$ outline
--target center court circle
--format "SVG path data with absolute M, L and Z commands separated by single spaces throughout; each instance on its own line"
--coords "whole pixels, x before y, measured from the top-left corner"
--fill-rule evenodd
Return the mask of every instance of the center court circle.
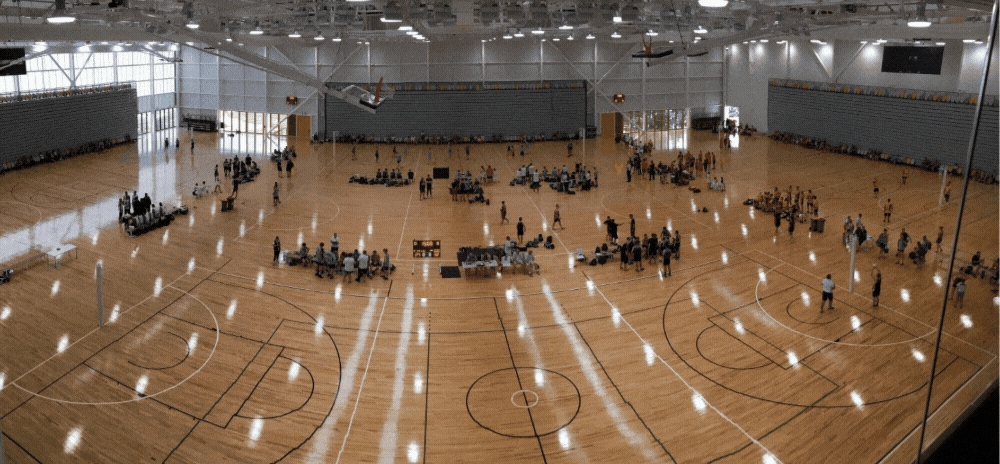
M 466 399 L 466 406 L 471 418 L 481 427 L 499 435 L 512 438 L 530 438 L 552 434 L 569 425 L 578 414 L 581 406 L 581 398 L 579 390 L 570 378 L 560 373 L 546 369 L 533 367 L 518 367 L 501 369 L 487 373 L 476 380 L 469 388 Z

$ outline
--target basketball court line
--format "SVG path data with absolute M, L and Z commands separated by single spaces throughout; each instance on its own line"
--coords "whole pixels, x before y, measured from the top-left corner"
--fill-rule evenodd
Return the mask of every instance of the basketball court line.
M 61 355 L 61 353 L 56 353 L 25 372 L 15 379 L 9 382 L 9 383 L 14 385 L 20 389 L 24 390 L 26 393 L 33 394 L 33 393 L 28 391 L 17 385 L 17 382 L 25 376 L 29 374 L 44 364 Z M 166 284 L 163 288 L 170 287 L 182 292 L 182 295 L 178 297 L 175 301 L 181 298 L 186 295 L 190 295 L 190 293 L 176 288 L 172 285 L 179 280 L 190 274 L 186 272 L 182 274 L 172 281 Z M 131 310 L 140 305 L 141 305 L 150 299 L 156 297 L 155 293 L 151 293 L 151 294 L 142 300 L 127 309 L 119 314 L 119 318 L 130 312 Z M 98 327 L 93 329 L 89 332 L 83 335 L 76 340 L 69 344 L 67 346 L 64 350 L 64 352 L 72 347 L 80 341 L 94 333 L 100 330 L 103 327 Z M 192 287 L 192 290 L 210 277 L 211 277 L 211 274 L 205 278 L 194 287 Z M 88 359 L 93 356 L 100 352 L 99 351 L 91 355 Z M 149 318 L 151 318 L 164 309 L 162 309 Z M 226 264 L 225 262 L 222 267 L 223 267 L 229 262 L 228 260 Z M 166 306 L 170 306 L 169 304 Z M 214 319 L 214 313 L 213 316 Z
M 649 349 L 658 360 L 673 373 L 675 377 L 683 383 L 691 392 L 700 395 L 707 406 L 732 425 L 761 449 L 768 454 L 764 456 L 771 456 L 778 464 L 783 462 L 757 439 L 752 436 L 744 429 L 718 409 L 713 405 L 681 376 L 670 364 L 665 361 L 639 333 L 629 321 L 618 312 L 620 318 L 629 328 L 642 343 L 644 347 L 649 345 Z M 615 306 L 599 288 L 595 286 L 597 291 L 614 312 L 618 311 Z
M 383 302 L 383 306 L 379 315 L 371 346 L 369 352 L 368 357 L 358 389 L 355 402 L 342 443 L 335 462 L 339 464 L 340 459 L 344 450 L 352 428 L 356 412 L 359 405 L 370 364 L 373 355 L 385 309 L 389 300 L 387 296 L 391 293 L 392 281 L 390 285 Z
M 783 260 L 770 255 L 758 249 L 754 249 L 749 252 L 755 251 L 779 262 L 784 265 L 788 266 L 813 277 L 820 280 L 820 277 L 813 274 Z M 931 329 L 928 334 L 935 333 L 937 329 L 927 324 L 904 313 L 897 311 L 891 307 L 880 303 L 879 307 L 885 307 L 890 311 Z M 981 352 L 996 359 L 996 355 L 953 335 L 949 334 L 945 331 L 944 334 Z M 871 299 L 859 294 L 851 294 L 851 295 L 871 302 Z M 731 250 L 735 253 L 743 255 L 741 253 Z

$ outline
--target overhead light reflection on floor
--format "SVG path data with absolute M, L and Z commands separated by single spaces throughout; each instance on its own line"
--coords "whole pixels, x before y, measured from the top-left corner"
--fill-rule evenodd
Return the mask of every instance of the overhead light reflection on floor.
M 60 287 L 60 279 L 59 281 L 58 279 L 53 282 L 51 290 L 51 296 L 55 296 L 59 291 Z
M 159 276 L 155 279 L 154 284 L 153 295 L 154 297 L 158 297 L 162 291 L 162 278 L 163 277 Z
M 597 227 L 601 227 L 602 223 L 599 214 L 595 214 L 595 222 L 597 226 Z
M 817 260 L 816 255 L 814 251 L 809 251 L 809 261 L 815 264 L 817 263 Z
M 418 345 L 422 346 L 425 342 L 427 337 L 425 321 L 418 321 Z
M 255 443 L 260 439 L 264 423 L 263 419 L 258 417 L 253 420 L 250 427 L 248 434 L 248 438 L 251 446 L 255 446 Z
M 543 220 L 542 225 L 542 230 L 543 232 L 547 231 L 547 221 L 545 220 Z
M 484 222 L 483 227 L 483 234 L 485 235 L 489 235 L 489 224 Z
M 655 361 L 655 353 L 652 347 L 648 343 L 644 343 L 643 348 L 646 362 L 648 366 L 652 366 Z
M 427 282 L 429 278 L 429 264 L 424 262 L 423 267 L 423 271 L 422 273 L 424 282 Z
M 138 379 L 136 384 L 135 391 L 141 396 L 145 394 L 145 390 L 148 384 L 148 380 L 149 380 L 147 375 L 143 375 Z
M 734 324 L 734 328 L 740 335 L 745 334 L 745 329 L 739 318 L 740 317 L 735 317 L 733 322 Z
M 162 238 L 162 245 L 167 245 L 169 238 L 169 229 L 165 231 Z
M 304 242 L 303 234 L 301 230 L 298 231 L 298 232 L 296 241 L 294 245 L 297 246 L 298 246 Z
M 426 307 L 427 305 L 427 298 L 425 297 L 420 299 L 421 307 Z
M 718 212 L 714 212 L 713 214 L 714 218 L 714 221 L 717 225 L 720 221 L 720 220 Z
M 621 315 L 618 309 L 616 308 L 612 308 L 612 321 L 616 329 L 617 327 L 618 329 L 621 321 Z
M 564 449 L 568 449 L 570 445 L 570 439 L 568 431 L 565 429 L 561 429 L 558 435 L 560 446 Z
M 646 209 L 646 215 L 647 219 L 651 219 L 651 210 L 648 206 Z
M 690 291 L 690 295 L 693 305 L 696 306 L 700 306 L 700 301 L 698 293 L 694 290 L 693 289 Z
M 317 337 L 322 334 L 325 321 L 324 315 L 319 315 L 316 320 L 314 327 L 314 333 Z
M 342 283 L 338 283 L 336 287 L 335 288 L 335 293 L 334 295 L 335 303 L 339 303 L 341 299 L 342 291 Z
M 261 224 L 264 218 L 265 213 L 264 210 L 265 209 L 260 209 L 258 215 L 258 224 Z
M 810 307 L 810 296 L 806 291 L 802 291 L 801 293 L 801 297 L 803 301 L 804 306 L 808 307 L 809 305 Z
M 238 303 L 236 299 L 232 299 L 228 307 L 226 315 L 227 320 L 232 320 L 235 314 L 237 307 Z
M 69 345 L 69 339 L 68 334 L 64 334 L 60 339 L 57 346 L 57 353 L 62 353 Z
M 861 321 L 860 320 L 856 315 L 852 315 L 851 318 L 851 323 L 853 330 L 857 330 L 860 329 L 861 325 Z
M 368 222 L 367 227 L 367 231 L 368 235 L 371 235 L 373 232 L 373 226 L 372 222 Z M 313 228 L 315 229 L 315 221 L 314 224 Z
M 697 250 L 698 248 L 698 241 L 696 236 L 692 234 L 691 237 L 691 245 L 693 249 Z
M 706 412 L 707 404 L 701 394 L 697 392 L 692 393 L 692 402 L 694 407 L 698 412 L 703 414 Z
M 119 315 L 120 309 L 120 304 L 115 304 L 112 309 L 112 311 L 110 315 L 109 314 L 108 322 L 111 323 L 117 322 L 116 321 Z
M 762 282 L 766 283 L 767 281 L 766 274 L 762 268 L 758 268 L 758 273 L 759 281 Z
M 779 464 L 779 463 L 775 456 L 769 453 L 763 456 L 762 461 L 763 464 Z
M 2 391 L 4 387 L 6 374 L 4 372 L 0 372 L 0 391 Z
M 220 237 L 218 241 L 217 240 L 216 250 L 217 256 L 221 256 L 223 252 L 224 248 L 224 238 Z
M 728 197 L 724 197 L 724 206 L 727 210 L 729 206 L 729 202 Z
M 943 280 L 940 274 L 941 273 L 935 273 L 934 277 L 933 275 L 933 280 L 935 284 L 940 288 L 943 284 Z
M 216 206 L 214 202 L 213 202 L 210 207 L 210 213 L 213 217 L 216 213 Z
M 799 360 L 796 354 L 792 351 L 788 351 L 787 353 L 787 357 L 790 365 L 795 366 L 798 364 Z
M 966 328 L 972 328 L 973 326 L 973 322 L 970 317 L 966 314 L 962 314 L 960 317 L 960 321 L 962 325 Z
M 64 444 L 64 454 L 72 454 L 78 446 L 81 440 L 82 436 L 82 429 L 78 427 L 71 430 L 68 434 Z
M 245 221 L 241 221 L 239 228 L 239 237 L 244 237 L 246 232 L 246 230 Z
M 690 200 L 691 210 L 693 212 L 697 212 L 698 209 L 693 199 Z
M 191 273 L 194 269 L 196 264 L 195 259 L 193 256 L 189 261 L 187 267 L 187 273 Z
M 862 398 L 860 394 L 856 391 L 852 391 L 850 395 L 853 403 L 854 403 L 857 408 L 861 409 L 864 405 L 863 399 Z
M 755 207 L 751 206 L 749 208 L 749 217 L 753 220 L 755 219 L 755 215 L 754 208 Z
M 421 372 L 417 371 L 414 375 L 413 388 L 414 394 L 421 394 L 423 390 L 424 382 Z
M 860 282 L 860 276 L 859 271 L 855 270 L 854 273 L 854 281 L 856 282 Z
M 673 231 L 674 229 L 672 222 L 672 218 L 669 218 L 668 217 L 666 226 L 668 231 Z
M 288 371 L 288 382 L 292 382 L 296 380 L 299 374 L 301 365 L 298 362 L 293 360 L 290 364 Z
M 903 288 L 904 289 L 900 289 L 900 295 L 903 302 L 907 302 L 907 304 L 910 300 L 910 293 L 907 289 Z
M 723 264 L 728 264 L 728 255 L 726 251 L 722 251 L 721 254 L 721 259 Z
M 539 387 L 541 387 L 545 385 L 544 371 L 540 369 L 535 369 L 534 372 L 534 377 L 535 385 Z
M 92 245 L 94 245 L 96 246 L 98 242 L 99 234 L 100 233 L 96 232 L 92 235 Z
M 195 218 L 194 213 L 191 213 L 189 216 L 189 227 L 193 227 L 193 226 L 195 223 Z
M 264 274 L 262 270 L 260 270 L 257 275 L 256 282 L 256 289 L 259 290 L 263 287 L 264 281 Z
M 10 307 L 5 305 L 2 311 L 0 311 L 0 321 L 4 321 L 8 319 L 10 316 L 12 311 Z
M 316 229 L 318 224 L 318 213 L 313 213 L 311 224 L 311 229 L 314 233 Z M 371 234 L 371 223 L 369 222 L 368 226 L 369 234 Z
M 190 337 L 187 344 L 189 352 L 189 354 L 194 354 L 196 348 L 198 343 L 199 334 L 197 332 L 193 332 Z
M 920 362 L 924 362 L 925 360 L 925 355 L 920 351 L 916 349 L 912 349 L 912 354 L 915 359 Z
M 741 231 L 744 238 L 747 238 L 748 234 L 748 230 L 746 224 L 741 224 Z
M 523 338 L 525 335 L 526 331 L 526 327 L 523 323 L 519 323 L 517 329 L 519 336 Z
M 419 446 L 415 441 L 411 441 L 408 446 L 407 453 L 407 458 L 410 463 L 414 463 L 418 462 L 420 455 L 420 450 Z

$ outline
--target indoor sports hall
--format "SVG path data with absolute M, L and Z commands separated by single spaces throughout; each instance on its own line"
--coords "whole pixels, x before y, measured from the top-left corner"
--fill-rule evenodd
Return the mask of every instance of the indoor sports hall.
M 998 392 L 1000 229 L 996 4 L 978 0 L 894 3 L 798 0 L 554 1 L 110 1 L 0 1 L 0 402 L 0 463 L 557 463 L 841 463 L 996 462 L 996 433 L 978 447 L 950 447 Z

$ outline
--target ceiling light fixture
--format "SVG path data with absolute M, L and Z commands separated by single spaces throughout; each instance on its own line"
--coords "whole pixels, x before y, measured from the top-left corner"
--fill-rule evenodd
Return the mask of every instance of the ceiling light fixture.
M 621 16 L 620 11 L 618 14 L 617 12 L 613 18 L 613 22 L 616 23 L 621 23 L 623 20 Z
M 421 34 L 417 31 L 412 31 L 412 30 L 406 32 L 406 35 L 416 36 Z
M 45 19 L 49 24 L 63 24 L 75 22 L 76 18 L 67 14 L 65 8 L 65 0 L 55 0 L 54 9 L 52 15 Z
M 944 42 L 936 42 L 935 44 L 938 46 L 944 46 L 947 44 Z
M 593 34 L 588 33 L 588 34 L 585 38 L 589 40 L 592 40 L 596 38 Z
M 907 22 L 907 26 L 913 28 L 926 28 L 931 26 L 931 22 L 927 19 L 925 13 L 926 7 L 926 3 L 921 3 L 916 6 L 916 17 L 913 19 Z
M 694 30 L 695 33 L 700 34 L 704 34 L 708 32 L 703 26 L 698 26 L 698 28 Z
M 262 35 L 264 32 L 259 27 L 249 32 L 250 35 Z
M 623 37 L 619 34 L 619 32 L 618 31 L 614 31 L 611 35 L 611 38 L 616 39 Z
M 573 26 L 566 24 L 563 25 L 558 28 L 561 30 L 572 30 L 573 28 Z
M 322 41 L 326 39 L 325 38 L 322 34 L 320 34 L 316 36 L 315 35 L 314 40 L 318 41 Z
M 761 39 L 760 42 L 763 43 L 767 43 L 770 41 L 767 39 Z
M 338 36 L 332 39 L 333 42 L 341 42 L 342 40 L 342 38 Z
M 294 33 L 288 34 L 289 39 L 290 38 L 299 38 L 302 36 L 296 31 L 292 32 Z
M 557 37 L 552 39 L 552 40 L 556 42 L 560 41 L 561 40 Z
M 574 40 L 574 37 L 571 35 L 567 37 L 567 40 L 571 41 Z
M 513 37 L 512 35 L 508 33 L 503 36 L 503 39 L 508 40 L 512 39 Z
M 398 23 L 402 22 L 402 19 L 394 19 L 396 18 L 391 19 L 384 16 L 379 20 L 384 23 Z
M 201 26 L 199 24 L 193 21 L 192 21 L 186 24 L 186 26 L 187 28 L 192 29 L 197 29 Z
M 647 33 L 648 36 L 653 37 L 658 36 L 658 32 L 657 32 L 653 30 L 649 30 Z
M 397 29 L 400 31 L 410 31 L 414 28 L 412 26 L 406 25 L 402 25 Z
M 700 6 L 707 8 L 722 8 L 728 5 L 728 0 L 699 0 L 698 2 Z
M 541 35 L 545 33 L 545 31 L 540 29 L 536 29 L 538 30 L 532 30 L 531 33 L 535 35 Z
M 525 37 L 525 36 L 519 29 L 513 36 L 517 38 L 521 38 Z

